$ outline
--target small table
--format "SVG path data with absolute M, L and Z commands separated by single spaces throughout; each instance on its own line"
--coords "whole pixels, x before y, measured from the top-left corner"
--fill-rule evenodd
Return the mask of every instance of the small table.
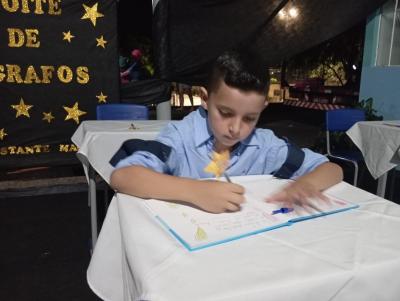
M 104 300 L 120 301 L 125 300 L 185 300 L 219 301 L 264 300 L 297 301 L 320 300 L 396 300 L 400 294 L 400 278 L 392 275 L 400 274 L 400 238 L 398 231 L 400 224 L 400 206 L 343 182 L 326 191 L 332 195 L 360 205 L 358 209 L 302 222 L 290 227 L 284 227 L 197 251 L 190 252 L 165 230 L 145 207 L 142 200 L 128 195 L 117 193 L 111 203 L 87 272 L 88 283 L 93 291 Z M 252 186 L 254 181 L 267 181 L 269 176 L 247 176 L 245 182 Z M 244 184 L 235 176 L 232 181 Z
M 110 176 L 114 168 L 109 162 L 112 157 L 120 147 L 125 140 L 132 139 L 137 139 L 150 140 L 155 138 L 163 127 L 171 121 L 165 120 L 151 120 L 129 121 L 117 121 L 89 120 L 81 123 L 73 135 L 71 139 L 79 149 L 77 156 L 83 165 L 84 170 L 89 184 L 89 204 L 91 208 L 91 225 L 92 245 L 93 249 L 97 240 L 98 231 L 97 226 L 97 211 L 96 190 L 95 175 L 96 171 L 109 185 L 110 180 Z
M 386 189 L 387 173 L 389 171 L 400 163 L 400 121 L 364 121 L 355 123 L 347 132 L 347 134 L 360 150 L 364 157 L 368 170 L 375 179 L 378 179 L 377 195 L 378 195 L 384 198 Z

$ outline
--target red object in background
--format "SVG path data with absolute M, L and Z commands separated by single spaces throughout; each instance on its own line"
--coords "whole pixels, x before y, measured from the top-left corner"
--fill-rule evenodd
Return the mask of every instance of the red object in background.
M 134 49 L 131 53 L 132 57 L 137 60 L 139 60 L 141 58 L 142 54 L 142 52 L 138 49 Z
M 300 80 L 296 80 L 293 85 L 291 85 L 293 88 L 301 90 L 318 90 L 318 89 L 323 87 L 324 85 L 324 80 L 321 78 L 308 78 L 306 79 Z

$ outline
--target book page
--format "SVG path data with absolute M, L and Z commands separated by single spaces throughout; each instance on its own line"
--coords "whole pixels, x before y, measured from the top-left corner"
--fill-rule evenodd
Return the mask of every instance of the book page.
M 273 229 L 279 227 L 287 225 L 289 221 L 293 221 L 319 214 L 318 212 L 308 211 L 299 208 L 287 213 L 277 213 L 276 210 L 282 209 L 278 204 L 265 202 L 266 198 L 281 189 L 291 181 L 287 180 L 281 180 L 270 177 L 265 177 L 261 180 L 245 181 L 241 183 L 238 178 L 233 181 L 244 186 L 246 190 L 245 195 L 246 202 L 242 205 L 241 210 L 237 212 L 216 214 L 206 212 L 192 207 L 174 203 L 156 200 L 145 200 L 146 207 L 170 230 L 190 249 L 209 244 L 214 244 Z M 324 205 L 323 210 L 336 210 L 342 208 L 348 207 L 350 204 L 341 200 L 336 200 Z

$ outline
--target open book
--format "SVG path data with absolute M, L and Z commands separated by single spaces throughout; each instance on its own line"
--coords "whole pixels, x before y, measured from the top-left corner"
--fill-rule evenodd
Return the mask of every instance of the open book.
M 358 207 L 358 205 L 347 202 L 329 195 L 325 194 L 330 200 L 330 202 L 315 202 L 315 205 L 323 212 L 307 210 L 300 208 L 292 208 L 295 210 L 285 213 L 280 212 L 281 207 L 275 204 L 265 202 L 265 198 L 279 190 L 290 181 L 277 179 L 270 176 L 247 176 L 232 178 L 233 182 L 243 185 L 246 190 L 245 196 L 246 201 L 242 206 L 240 211 L 231 213 L 212 214 L 192 207 L 153 199 L 145 200 L 145 205 L 161 224 L 181 243 L 189 250 L 192 251 L 212 246 L 281 227 L 288 226 L 301 221 L 340 212 Z

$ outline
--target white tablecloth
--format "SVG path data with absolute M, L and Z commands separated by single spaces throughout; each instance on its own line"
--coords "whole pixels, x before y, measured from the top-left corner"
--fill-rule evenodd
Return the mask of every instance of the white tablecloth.
M 129 139 L 138 139 L 149 140 L 154 139 L 163 127 L 171 121 L 167 120 L 152 120 L 128 121 L 113 121 L 94 120 L 82 122 L 74 134 L 71 139 L 79 148 L 77 155 L 84 167 L 87 176 L 89 163 L 108 184 L 113 168 L 109 161 L 122 144 L 125 141 Z
M 359 208 L 342 213 L 302 222 L 290 227 L 285 227 L 194 252 L 187 251 L 160 225 L 137 198 L 117 193 L 110 206 L 87 272 L 88 282 L 93 291 L 106 300 L 230 300 L 318 301 L 331 300 L 395 301 L 400 299 L 400 206 L 343 182 L 329 189 L 329 193 L 352 202 L 360 204 Z M 250 180 L 267 180 L 269 176 L 253 176 Z M 241 182 L 241 178 L 234 178 L 234 182 Z
M 400 163 L 400 121 L 365 121 L 363 122 L 358 122 L 351 128 L 347 132 L 347 134 L 357 146 L 363 154 L 366 164 L 372 176 L 376 179 L 380 177 Z

